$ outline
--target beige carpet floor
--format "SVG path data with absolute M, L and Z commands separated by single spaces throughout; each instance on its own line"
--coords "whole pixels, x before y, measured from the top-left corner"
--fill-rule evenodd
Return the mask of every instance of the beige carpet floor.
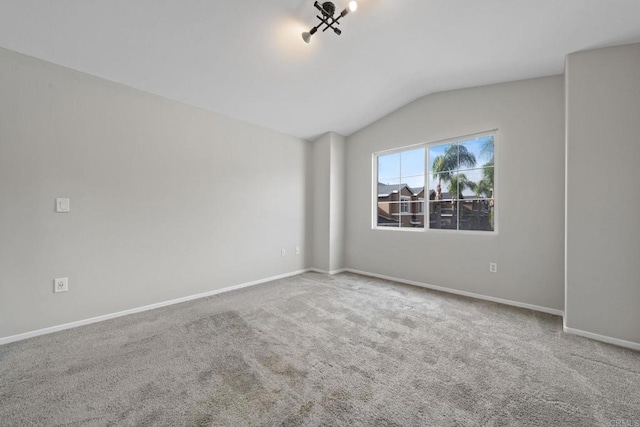
M 0 346 L 0 426 L 55 425 L 277 426 L 281 425 L 472 426 L 640 426 L 640 353 L 563 333 L 560 317 L 350 274 L 331 276 L 306 274 L 224 294 Z

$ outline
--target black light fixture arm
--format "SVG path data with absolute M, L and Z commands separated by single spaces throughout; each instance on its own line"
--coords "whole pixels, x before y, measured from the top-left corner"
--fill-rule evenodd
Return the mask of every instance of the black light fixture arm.
M 318 1 L 314 1 L 314 5 L 322 14 L 322 16 L 315 16 L 322 22 L 316 27 L 321 27 L 323 24 L 327 26 L 321 31 L 325 32 L 329 28 L 333 29 L 336 34 L 340 35 L 341 31 L 333 25 L 339 25 L 339 19 L 343 16 L 342 14 L 337 18 L 334 16 L 335 12 L 335 5 L 331 2 L 324 2 L 321 6 Z
M 329 29 L 332 29 L 338 36 L 343 32 L 337 27 L 340 23 L 339 20 L 345 16 L 351 11 L 355 11 L 357 7 L 357 3 L 352 0 L 346 8 L 336 16 L 335 11 L 336 9 L 334 3 L 330 2 L 326 2 L 320 3 L 316 0 L 314 3 L 314 7 L 320 11 L 322 15 L 316 15 L 316 18 L 320 20 L 320 23 L 307 32 L 302 33 L 302 37 L 305 42 L 309 43 L 311 35 L 315 34 L 317 30 L 324 26 L 322 30 L 324 32 Z

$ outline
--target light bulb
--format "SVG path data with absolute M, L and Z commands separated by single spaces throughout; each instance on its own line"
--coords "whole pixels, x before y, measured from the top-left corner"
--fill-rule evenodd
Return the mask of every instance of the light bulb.
M 356 1 L 350 1 L 348 6 L 350 11 L 353 12 L 355 12 L 357 9 L 358 5 Z
M 302 38 L 306 44 L 310 43 L 310 40 L 311 36 L 310 32 L 303 32 L 302 34 Z

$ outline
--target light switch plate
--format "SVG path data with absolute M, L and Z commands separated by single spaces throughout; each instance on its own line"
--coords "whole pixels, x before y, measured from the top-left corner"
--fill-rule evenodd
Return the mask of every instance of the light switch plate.
M 54 279 L 54 291 L 55 293 L 68 291 L 68 278 L 64 277 L 66 278 L 58 278 Z
M 70 199 L 68 198 L 56 198 L 56 212 L 61 213 L 66 213 L 70 212 Z

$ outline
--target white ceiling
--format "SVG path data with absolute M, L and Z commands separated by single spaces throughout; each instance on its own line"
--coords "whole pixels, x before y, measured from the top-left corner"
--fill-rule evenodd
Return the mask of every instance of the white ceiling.
M 358 10 L 341 20 L 342 35 L 318 32 L 307 46 L 299 35 L 318 22 L 312 0 L 0 0 L 0 46 L 215 112 L 305 138 L 312 138 L 329 130 L 348 135 L 423 95 L 440 91 L 562 73 L 567 53 L 598 47 L 640 41 L 640 0 L 360 0 Z M 348 0 L 335 0 L 336 8 L 343 9 Z

